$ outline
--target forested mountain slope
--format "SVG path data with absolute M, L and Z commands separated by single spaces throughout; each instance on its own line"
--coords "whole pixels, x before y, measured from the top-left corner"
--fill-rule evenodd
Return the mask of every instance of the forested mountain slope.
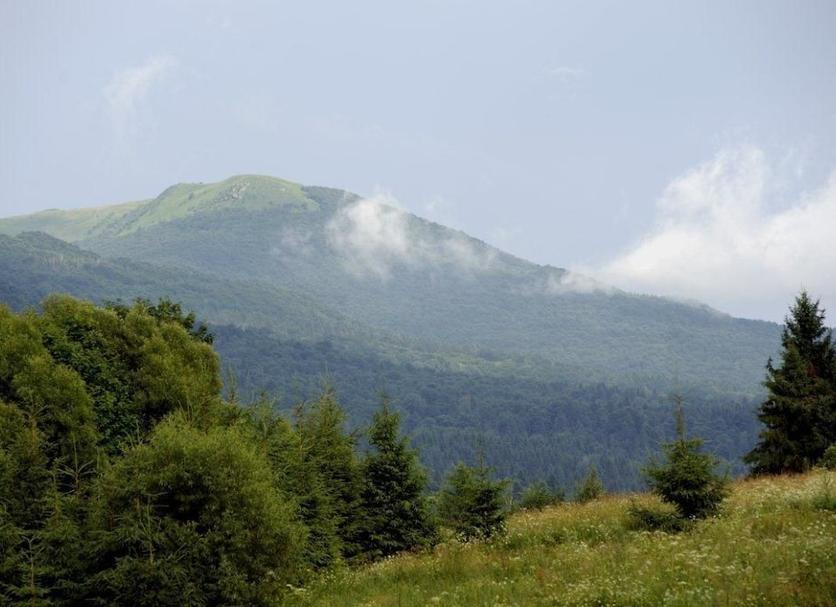
M 334 383 L 354 425 L 365 425 L 382 389 L 391 394 L 435 479 L 457 459 L 470 459 L 481 445 L 499 471 L 522 482 L 542 477 L 569 487 L 594 463 L 610 488 L 636 488 L 640 465 L 670 429 L 670 392 L 684 392 L 693 429 L 708 438 L 711 448 L 741 470 L 740 456 L 754 445 L 756 426 L 753 410 L 761 391 L 765 362 L 779 345 L 777 324 L 736 319 L 710 309 L 613 290 L 557 268 L 538 266 L 504 253 L 466 235 L 403 212 L 376 199 L 365 199 L 337 190 L 305 187 L 273 178 L 242 175 L 217 184 L 174 185 L 152 201 L 77 211 L 53 211 L 1 221 L 0 242 L 0 300 L 17 309 L 37 304 L 55 290 L 99 301 L 167 297 L 181 302 L 212 326 L 223 364 L 237 376 L 241 390 L 269 390 L 284 408 L 315 394 L 326 376 Z M 36 229 L 76 242 L 70 243 L 27 229 Z
M 127 260 L 109 260 L 44 234 L 24 233 L 16 237 L 0 236 L 0 300 L 17 309 L 38 304 L 47 294 L 58 291 L 102 301 L 120 299 L 171 297 L 200 312 L 203 319 L 209 320 L 224 367 L 236 375 L 239 389 L 249 394 L 262 389 L 279 398 L 278 405 L 285 410 L 318 392 L 326 378 L 336 386 L 354 428 L 366 424 L 377 405 L 380 390 L 386 390 L 405 417 L 404 421 L 435 483 L 453 462 L 472 459 L 477 449 L 485 449 L 500 474 L 518 479 L 518 487 L 539 477 L 569 488 L 595 463 L 610 488 L 630 489 L 639 485 L 639 465 L 671 430 L 669 395 L 659 387 L 625 387 L 581 383 L 536 358 L 483 358 L 464 352 L 440 349 L 370 329 L 323 308 L 302 295 L 263 285 L 244 283 Z M 695 429 L 711 439 L 713 449 L 740 469 L 739 457 L 753 444 L 755 435 L 754 402 L 743 397 L 721 399 L 691 389 L 689 409 Z
M 573 379 L 613 381 L 634 385 L 695 386 L 724 393 L 751 394 L 759 392 L 765 360 L 777 347 L 778 325 L 733 318 L 704 307 L 620 292 L 558 268 L 533 264 L 507 254 L 465 234 L 416 217 L 375 198 L 366 199 L 338 190 L 303 186 L 270 177 L 238 176 L 216 184 L 182 184 L 169 188 L 154 200 L 86 211 L 50 212 L 0 221 L 0 232 L 14 234 L 24 229 L 39 230 L 71 240 L 98 254 L 193 270 L 224 279 L 252 281 L 304 295 L 356 322 L 391 333 L 491 356 L 532 355 L 573 371 Z

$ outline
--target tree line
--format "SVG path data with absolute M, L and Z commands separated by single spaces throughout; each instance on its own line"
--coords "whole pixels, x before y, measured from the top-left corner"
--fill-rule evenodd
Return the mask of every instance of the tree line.
M 224 396 L 219 362 L 209 330 L 174 302 L 95 305 L 63 295 L 46 298 L 41 311 L 16 314 L 0 306 L 0 604 L 57 605 L 140 605 L 275 604 L 287 590 L 330 568 L 376 560 L 407 550 L 422 550 L 451 535 L 466 541 L 483 540 L 503 531 L 511 504 L 506 480 L 497 480 L 482 456 L 473 467 L 460 463 L 448 473 L 439 491 L 430 495 L 418 454 L 402 431 L 400 416 L 384 395 L 366 432 L 350 432 L 334 390 L 326 385 L 318 399 L 298 405 L 290 416 L 281 416 L 267 396 L 243 403 L 231 381 Z M 754 474 L 800 471 L 834 459 L 836 432 L 836 353 L 819 304 L 802 292 L 791 309 L 784 332 L 781 365 L 767 364 L 769 396 L 758 411 L 765 430 L 747 459 Z M 673 511 L 632 510 L 635 525 L 678 532 L 697 520 L 717 513 L 728 490 L 728 476 L 717 472 L 718 460 L 702 450 L 702 440 L 686 436 L 682 402 L 678 403 L 675 441 L 663 445 L 663 459 L 644 468 L 648 484 Z M 540 508 L 563 501 L 563 491 L 541 481 L 526 488 L 517 507 Z M 593 467 L 574 495 L 577 502 L 597 499 L 605 490 Z
M 232 383 L 225 398 L 211 333 L 176 304 L 166 301 L 100 307 L 62 295 L 45 300 L 41 312 L 13 313 L 0 306 L 0 604 L 55 605 L 139 605 L 274 604 L 288 587 L 299 585 L 319 571 L 345 563 L 365 562 L 432 545 L 439 540 L 441 525 L 467 538 L 488 536 L 503 526 L 506 484 L 493 479 L 486 465 L 456 467 L 443 491 L 431 498 L 426 491 L 427 477 L 401 429 L 399 415 L 384 397 L 365 434 L 347 432 L 345 414 L 328 386 L 316 401 L 297 406 L 291 419 L 280 416 L 268 398 L 241 404 Z

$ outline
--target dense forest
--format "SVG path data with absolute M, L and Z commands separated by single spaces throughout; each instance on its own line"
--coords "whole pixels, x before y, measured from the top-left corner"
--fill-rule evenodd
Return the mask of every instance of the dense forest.
M 14 314 L 0 307 L 0 600 L 4 604 L 51 605 L 141 605 L 272 604 L 289 587 L 302 583 L 316 571 L 343 560 L 362 561 L 433 543 L 435 524 L 424 492 L 426 481 L 416 455 L 400 432 L 398 415 L 383 401 L 368 431 L 366 448 L 361 455 L 332 392 L 326 390 L 316 402 L 298 406 L 291 420 L 276 415 L 266 401 L 242 407 L 233 393 L 222 399 L 219 359 L 209 344 L 213 336 L 172 303 L 101 307 L 57 295 L 44 302 L 42 314 Z
M 284 412 L 300 401 L 317 397 L 324 381 L 334 384 L 353 427 L 368 424 L 380 391 L 385 390 L 403 416 L 404 426 L 422 452 L 433 486 L 438 486 L 444 473 L 459 460 L 473 461 L 478 445 L 486 446 L 499 473 L 516 479 L 514 490 L 519 492 L 530 480 L 545 479 L 570 491 L 593 464 L 611 489 L 635 489 L 641 486 L 640 468 L 644 459 L 672 428 L 670 393 L 683 392 L 692 425 L 737 474 L 744 470 L 741 458 L 754 444 L 758 427 L 754 413 L 760 388 L 756 386 L 728 392 L 684 380 L 660 382 L 638 377 L 606 380 L 592 369 L 586 371 L 543 356 L 477 346 L 453 346 L 397 334 L 369 326 L 322 302 L 301 289 L 130 260 L 105 258 L 42 233 L 24 233 L 14 237 L 0 236 L 0 298 L 17 311 L 36 306 L 52 291 L 64 292 L 99 302 L 169 297 L 200 313 L 216 335 L 215 347 L 221 356 L 224 378 L 235 376 L 240 393 L 250 397 L 266 390 Z M 637 337 L 634 349 L 626 356 L 635 367 L 652 368 L 652 352 L 662 346 Z M 684 333 L 681 326 L 671 338 L 684 343 L 704 329 L 699 325 Z M 716 330 L 738 325 L 731 319 L 719 319 Z M 578 339 L 568 336 L 566 349 L 569 353 Z M 761 368 L 772 347 L 763 349 Z M 710 349 L 703 351 L 705 360 L 715 358 Z M 627 315 L 623 323 L 640 322 Z M 682 326 L 683 317 L 669 321 Z M 704 314 L 685 307 L 687 314 Z M 596 351 L 609 349 L 601 342 Z
M 402 429 L 401 414 L 385 394 L 372 404 L 368 427 L 351 427 L 333 389 L 326 384 L 316 400 L 300 401 L 284 416 L 266 396 L 250 401 L 239 393 L 237 381 L 228 379 L 225 391 L 211 329 L 171 300 L 100 306 L 66 296 L 50 296 L 43 302 L 40 313 L 0 310 L 0 594 L 2 604 L 55 605 L 190 605 L 229 604 L 272 605 L 320 572 L 342 564 L 366 563 L 405 551 L 430 548 L 444 535 L 471 542 L 504 533 L 506 515 L 513 502 L 510 479 L 498 480 L 485 457 L 502 461 L 504 441 L 481 441 L 475 466 L 460 462 L 449 470 L 433 496 L 419 455 Z M 836 459 L 836 352 L 819 306 L 803 292 L 787 317 L 781 366 L 769 365 L 769 396 L 758 412 L 764 427 L 759 444 L 747 455 L 755 474 L 804 470 Z M 666 462 L 654 462 L 642 472 L 652 488 L 675 512 L 630 507 L 630 516 L 647 529 L 677 532 L 716 512 L 727 493 L 727 477 L 715 474 L 719 459 L 702 452 L 703 440 L 685 436 L 683 398 L 677 397 L 676 440 L 664 445 Z M 538 508 L 561 501 L 566 494 L 549 479 L 541 479 L 522 492 L 521 506 Z M 593 465 L 573 495 L 581 503 L 597 499 L 606 489 Z M 545 443 L 528 447 L 541 458 L 550 456 Z M 618 411 L 599 410 L 600 422 Z M 425 411 L 422 416 L 443 418 L 441 412 Z M 512 424 L 514 410 L 501 422 Z

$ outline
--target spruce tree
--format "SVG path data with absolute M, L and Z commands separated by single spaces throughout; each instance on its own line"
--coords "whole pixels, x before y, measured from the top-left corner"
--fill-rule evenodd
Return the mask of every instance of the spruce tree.
M 345 431 L 346 414 L 339 404 L 334 389 L 326 384 L 318 400 L 306 409 L 300 407 L 297 411 L 296 428 L 298 432 L 305 464 L 315 469 L 321 480 L 325 501 L 322 508 L 333 513 L 343 555 L 349 558 L 356 556 L 361 550 L 357 540 L 363 481 L 361 468 L 355 453 L 356 438 Z
M 603 495 L 604 491 L 603 484 L 598 475 L 596 467 L 593 464 L 585 478 L 577 488 L 575 499 L 578 502 L 583 503 L 597 499 Z
M 363 462 L 362 514 L 358 539 L 365 557 L 371 559 L 379 558 L 432 543 L 436 535 L 435 529 L 424 493 L 426 485 L 426 476 L 419 464 L 416 452 L 409 447 L 408 439 L 400 435 L 400 416 L 390 409 L 388 399 L 383 395 L 381 409 L 375 414 L 367 436 L 372 449 Z
M 443 522 L 455 532 L 457 536 L 466 541 L 474 539 L 485 539 L 504 531 L 507 512 L 503 499 L 508 486 L 507 481 L 491 479 L 491 470 L 484 464 L 484 459 L 480 456 L 479 465 L 471 467 L 460 462 L 448 476 L 439 496 L 438 510 Z
M 805 471 L 819 461 L 829 445 L 836 441 L 836 350 L 832 342 L 831 331 L 824 325 L 825 311 L 803 291 L 797 298 L 786 321 L 782 336 L 781 365 L 776 368 L 768 361 L 766 386 L 770 394 L 758 410 L 758 417 L 765 427 L 761 433 L 759 443 L 745 458 L 755 474 Z
M 644 471 L 653 492 L 665 502 L 674 506 L 681 518 L 691 519 L 704 518 L 715 513 L 728 492 L 728 476 L 714 473 L 719 460 L 709 454 L 700 452 L 704 441 L 698 438 L 690 439 L 686 437 L 681 398 L 677 398 L 676 414 L 676 439 L 662 446 L 666 461 L 662 463 L 651 462 Z

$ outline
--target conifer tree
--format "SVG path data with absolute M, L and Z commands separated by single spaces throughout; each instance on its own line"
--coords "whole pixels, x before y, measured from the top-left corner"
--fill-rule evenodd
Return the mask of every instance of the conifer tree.
M 825 315 L 818 301 L 813 302 L 803 290 L 795 302 L 786 321 L 782 336 L 781 365 L 776 368 L 768 361 L 766 386 L 770 394 L 758 410 L 758 417 L 765 427 L 761 433 L 759 444 L 744 458 L 755 474 L 804 471 L 819 461 L 829 445 L 836 441 L 836 350 L 832 342 L 831 331 L 824 325 Z
M 677 396 L 676 423 L 676 436 L 675 440 L 662 446 L 666 461 L 662 463 L 651 462 L 644 471 L 653 492 L 665 502 L 675 506 L 680 517 L 689 519 L 704 518 L 717 512 L 721 503 L 728 493 L 728 475 L 719 475 L 714 472 L 719 460 L 709 454 L 700 452 L 704 441 L 698 438 L 690 439 L 686 438 L 682 400 Z
M 472 467 L 460 462 L 447 477 L 445 485 L 440 492 L 438 508 L 442 521 L 454 531 L 458 536 L 466 541 L 474 539 L 485 539 L 504 531 L 507 512 L 503 499 L 509 483 L 503 480 L 494 480 L 491 476 L 491 470 L 485 464 L 484 459 L 480 454 L 478 466 Z
M 409 447 L 408 439 L 400 435 L 400 416 L 390 408 L 388 399 L 384 394 L 380 410 L 375 413 L 368 434 L 369 442 L 373 450 L 363 460 L 362 520 L 359 531 L 359 543 L 366 558 L 374 559 L 433 543 L 436 533 L 424 493 L 427 478 L 418 461 L 416 452 Z
M 583 503 L 597 499 L 604 493 L 604 489 L 603 484 L 599 477 L 596 467 L 592 465 L 587 475 L 578 487 L 575 496 L 575 501 Z
M 316 470 L 320 478 L 326 503 L 322 505 L 323 509 L 332 512 L 339 537 L 342 554 L 349 558 L 356 556 L 361 549 L 357 542 L 363 481 L 361 468 L 355 453 L 356 439 L 345 431 L 346 414 L 339 404 L 333 387 L 326 385 L 318 400 L 306 409 L 300 407 L 297 411 L 296 428 L 299 435 L 304 461 L 306 465 Z

